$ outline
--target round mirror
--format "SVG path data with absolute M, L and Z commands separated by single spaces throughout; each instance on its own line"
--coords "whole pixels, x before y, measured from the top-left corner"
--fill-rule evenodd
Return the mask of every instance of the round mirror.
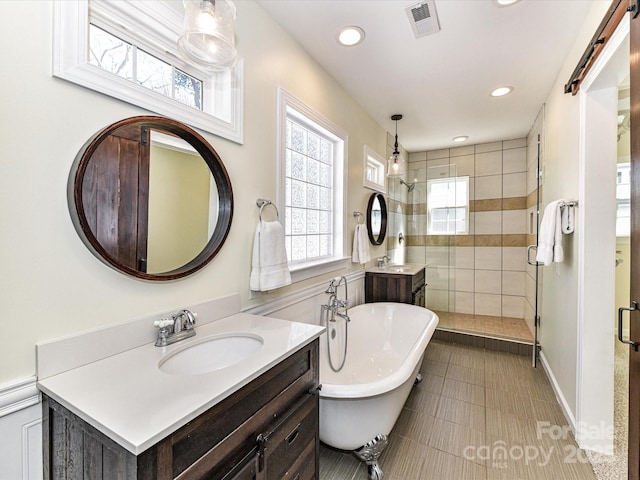
M 385 239 L 387 223 L 387 208 L 385 199 L 383 194 L 379 193 L 375 193 L 371 195 L 368 203 L 367 212 L 367 225 L 370 242 L 374 245 L 381 245 Z
M 233 194 L 228 174 L 218 154 L 197 132 L 183 124 L 163 117 L 141 116 L 119 121 L 98 132 L 80 150 L 71 169 L 68 186 L 68 203 L 74 226 L 86 246 L 102 261 L 120 272 L 146 280 L 172 280 L 186 276 L 202 268 L 217 254 L 229 232 L 233 210 Z

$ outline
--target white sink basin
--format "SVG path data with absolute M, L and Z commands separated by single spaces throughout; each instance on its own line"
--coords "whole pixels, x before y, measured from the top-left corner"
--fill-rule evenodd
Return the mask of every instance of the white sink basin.
M 238 363 L 254 354 L 263 347 L 263 339 L 257 335 L 243 334 L 227 334 L 219 336 L 206 338 L 200 341 L 190 342 L 190 344 L 167 355 L 160 360 L 157 368 L 166 373 L 176 375 L 196 375 L 216 371 Z

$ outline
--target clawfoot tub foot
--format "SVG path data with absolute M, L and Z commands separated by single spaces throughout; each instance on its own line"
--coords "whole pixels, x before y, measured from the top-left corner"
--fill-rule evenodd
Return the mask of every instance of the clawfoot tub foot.
M 357 458 L 367 464 L 369 477 L 370 480 L 383 480 L 383 473 L 378 463 L 379 458 L 388 443 L 388 439 L 386 435 L 383 434 L 379 434 L 372 440 L 354 452 Z

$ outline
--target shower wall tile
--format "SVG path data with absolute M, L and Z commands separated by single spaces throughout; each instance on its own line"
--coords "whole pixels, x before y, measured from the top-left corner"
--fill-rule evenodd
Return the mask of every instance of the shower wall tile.
M 527 234 L 526 217 L 526 210 L 509 210 L 502 212 L 502 233 L 507 234 Z
M 433 268 L 438 267 L 449 267 L 449 246 L 429 246 L 424 248 L 426 253 L 425 262 L 426 265 Z
M 525 138 L 521 138 L 519 139 L 515 139 L 511 140 L 503 141 L 503 150 L 505 150 L 517 148 L 526 148 L 527 146 L 527 139 Z
M 513 173 L 526 172 L 526 148 L 516 148 L 509 150 L 503 150 L 503 174 Z
M 526 263 L 526 247 L 502 247 L 502 271 L 524 271 Z
M 502 210 L 522 210 L 527 208 L 527 198 L 523 196 L 519 197 L 502 198 Z
M 452 264 L 455 268 L 466 269 L 474 269 L 475 247 L 454 247 L 453 252 L 454 257 Z
M 458 292 L 474 292 L 475 276 L 474 274 L 475 270 L 471 269 L 454 269 L 455 291 Z
M 430 288 L 437 290 L 449 290 L 449 267 L 439 267 L 433 268 L 428 266 L 425 270 L 425 274 L 426 282 Z
M 525 296 L 525 272 L 502 271 L 502 295 Z
M 498 234 L 502 233 L 503 213 L 502 211 L 489 211 L 485 212 L 474 212 L 475 222 L 474 220 L 475 229 L 474 233 L 477 235 L 490 234 Z
M 499 175 L 502 174 L 503 167 L 502 150 L 498 151 L 478 154 L 475 155 L 475 176 Z
M 426 301 L 425 299 L 426 308 L 433 310 L 437 310 L 446 312 L 449 311 L 449 294 L 448 290 L 441 290 L 433 289 L 428 286 L 426 289 Z
M 501 270 L 502 247 L 475 247 L 475 269 L 488 270 Z
M 474 314 L 474 294 L 469 292 L 455 292 L 455 299 L 454 308 L 456 313 L 470 314 Z
M 475 177 L 475 190 L 473 198 L 475 200 L 498 198 L 502 198 L 502 175 L 495 175 L 491 176 Z
M 427 180 L 445 178 L 452 176 L 455 176 L 451 173 L 452 168 L 449 164 L 449 159 L 443 159 L 443 164 L 439 165 L 429 161 L 427 163 L 426 178 Z M 439 163 L 439 160 L 434 161 Z
M 526 196 L 526 172 L 516 173 L 507 174 L 503 176 L 502 194 L 503 198 L 518 197 L 522 197 Z
M 508 296 L 502 295 L 502 316 L 507 317 L 520 318 L 524 318 L 524 297 L 520 296 Z
M 538 179 L 536 178 L 536 174 L 537 164 L 534 163 L 528 168 L 526 178 L 526 194 L 528 194 L 535 191 L 538 186 Z
M 455 166 L 455 172 L 456 176 L 466 176 L 473 177 L 475 174 L 475 170 L 474 155 L 467 155 L 463 156 L 453 157 L 450 160 L 450 164 Z
M 500 294 L 502 289 L 502 272 L 498 270 L 475 270 L 475 293 Z
M 426 260 L 425 247 L 418 247 L 410 246 L 405 248 L 406 254 L 406 258 L 408 263 L 419 264 L 426 264 Z
M 475 293 L 474 296 L 474 313 L 477 315 L 502 316 L 502 295 Z
M 426 163 L 427 157 L 427 152 L 414 152 L 409 154 L 408 159 L 409 162 L 414 162 L 425 161 Z
M 450 149 L 450 157 L 454 157 L 466 155 L 473 155 L 475 151 L 475 149 L 473 145 L 468 145 L 470 146 L 465 146 L 453 148 Z
M 448 159 L 449 155 L 449 149 L 443 149 L 439 150 L 431 151 L 427 152 L 427 160 L 432 160 L 446 158 Z
M 495 151 L 502 150 L 502 141 L 497 141 L 499 142 L 495 142 L 475 145 L 475 154 Z

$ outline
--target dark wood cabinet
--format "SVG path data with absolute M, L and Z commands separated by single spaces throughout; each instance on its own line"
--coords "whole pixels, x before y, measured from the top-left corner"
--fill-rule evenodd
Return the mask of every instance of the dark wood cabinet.
M 366 272 L 365 277 L 365 303 L 382 302 L 392 302 L 412 304 L 425 307 L 425 270 L 423 267 L 414 274 L 389 273 L 381 272 Z
M 44 479 L 150 479 L 277 480 L 288 478 L 303 480 L 318 479 L 319 458 L 318 411 L 318 339 L 263 374 L 198 417 L 137 456 L 130 452 L 49 397 L 43 395 L 43 423 Z

